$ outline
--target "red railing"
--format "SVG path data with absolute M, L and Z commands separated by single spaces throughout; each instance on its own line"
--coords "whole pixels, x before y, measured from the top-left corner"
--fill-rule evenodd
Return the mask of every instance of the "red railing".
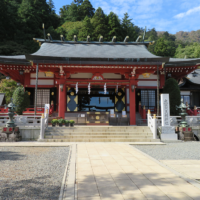
M 35 112 L 34 108 L 26 108 L 26 109 L 23 113 L 23 115 L 34 115 L 35 113 Z M 4 109 L 6 108 L 2 106 L 0 108 L 0 116 L 2 116 L 8 113 L 8 108 Z M 36 114 L 40 114 L 39 115 L 43 113 L 44 113 L 44 108 L 36 108 Z
M 142 119 L 146 120 L 147 119 L 147 115 L 148 109 L 145 108 L 145 106 L 141 106 L 141 103 L 139 103 L 139 112 L 142 118 Z M 157 108 L 156 107 L 152 107 L 154 108 L 150 109 L 152 114 L 156 114 L 157 112 Z
M 195 106 L 194 105 L 194 109 L 187 109 L 186 111 L 189 116 L 196 116 L 200 113 L 200 109 Z

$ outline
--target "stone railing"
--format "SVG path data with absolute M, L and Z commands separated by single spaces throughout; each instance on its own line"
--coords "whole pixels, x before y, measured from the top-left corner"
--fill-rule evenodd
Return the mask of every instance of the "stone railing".
M 189 126 L 200 126 L 200 116 L 186 116 L 186 120 Z M 170 116 L 170 126 L 178 126 L 178 125 L 181 120 L 181 116 Z M 157 117 L 157 126 L 161 126 L 161 116 L 157 116 L 156 119 Z
M 41 116 L 31 116 L 17 115 L 15 116 L 14 117 L 14 121 L 16 125 L 20 127 L 20 126 L 29 127 L 34 127 L 38 126 L 39 128 L 41 121 Z M 9 117 L 7 116 L 0 116 L 0 127 L 3 126 L 5 126 L 7 122 L 9 119 Z

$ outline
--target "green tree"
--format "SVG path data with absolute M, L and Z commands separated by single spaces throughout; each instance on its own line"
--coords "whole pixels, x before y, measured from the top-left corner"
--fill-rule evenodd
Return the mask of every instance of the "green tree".
M 145 36 L 145 40 L 150 41 L 155 41 L 153 42 L 157 41 L 158 37 L 157 34 L 157 32 L 154 27 L 153 29 L 151 29 L 147 31 Z M 156 54 L 154 50 L 155 46 L 155 44 L 151 45 L 149 45 L 148 49 L 151 53 Z
M 74 35 L 78 36 L 79 31 L 77 30 L 79 29 L 73 28 L 75 29 L 71 29 L 67 34 L 67 40 L 72 41 L 74 39 Z M 78 39 L 79 41 L 79 38 Z
M 7 39 L 12 40 L 16 39 L 15 38 L 16 31 L 18 28 L 19 21 L 17 15 L 18 3 L 14 1 L 2 0 L 0 2 L 0 34 L 1 42 L 4 41 L 8 40 Z
M 83 0 L 74 0 L 74 3 L 78 5 L 81 5 L 83 2 Z
M 60 9 L 61 19 L 61 20 L 63 23 L 67 21 L 73 22 L 78 21 L 82 20 L 81 19 L 79 8 L 79 6 L 73 2 L 69 5 L 64 6 Z
M 198 43 L 191 43 L 190 45 L 182 46 L 184 45 L 179 45 L 176 49 L 175 57 L 178 58 L 184 58 L 186 56 L 188 58 L 200 58 L 200 44 Z
M 80 13 L 80 17 L 82 21 L 87 15 L 90 19 L 91 18 L 94 16 L 94 12 L 95 10 L 89 0 L 84 0 L 80 6 L 79 9 Z
M 50 11 L 51 14 L 55 14 L 55 6 L 53 0 L 48 0 L 47 4 L 49 5 Z
M 155 46 L 154 51 L 157 56 L 169 57 L 173 57 L 175 54 L 176 49 L 175 46 L 174 42 L 169 41 L 165 40 L 163 39 L 165 38 L 159 38 L 156 43 Z
M 170 114 L 173 115 L 178 115 L 178 111 L 176 110 L 176 106 L 179 106 L 181 101 L 180 89 L 178 85 L 178 83 L 175 79 L 171 78 L 170 78 L 166 80 L 165 85 L 163 89 L 163 93 L 167 93 L 169 94 L 170 104 Z
M 105 42 L 107 39 L 107 33 L 108 35 L 107 26 L 108 28 L 107 24 L 107 20 L 106 16 L 103 11 L 102 8 L 99 7 L 95 12 L 95 13 L 92 19 L 92 24 L 94 28 L 93 35 L 94 40 L 98 41 L 100 36 L 102 35 L 104 39 Z
M 16 112 L 18 115 L 22 115 L 23 111 L 30 106 L 30 99 L 27 91 L 25 91 L 24 87 L 20 87 L 16 88 L 16 89 L 13 94 L 13 102 L 16 106 Z
M 0 83 L 0 91 L 1 93 L 5 93 L 6 102 L 7 104 L 11 102 L 10 101 L 16 88 L 17 88 L 17 84 L 14 80 L 10 79 L 9 80 L 5 79 L 2 79 Z
M 145 36 L 145 40 L 150 41 L 156 41 L 158 39 L 157 30 L 156 32 L 155 28 L 153 28 L 147 31 Z
M 88 35 L 91 37 L 92 40 L 93 27 L 91 23 L 90 19 L 87 15 L 83 21 L 83 26 L 80 30 L 78 34 L 78 40 L 81 41 L 85 41 Z
M 119 18 L 118 17 L 115 13 L 111 12 L 110 12 L 108 16 L 108 40 L 112 40 L 113 35 L 114 36 L 118 37 L 116 39 L 121 42 L 123 40 L 122 33 L 122 29 Z
M 127 36 L 129 36 L 129 41 L 135 41 L 137 39 L 138 35 L 137 31 L 135 31 L 139 28 L 138 27 L 134 27 L 134 24 L 130 21 L 133 19 L 130 19 L 128 13 L 125 13 L 123 18 L 122 21 L 121 26 L 122 24 L 122 31 L 123 39 Z

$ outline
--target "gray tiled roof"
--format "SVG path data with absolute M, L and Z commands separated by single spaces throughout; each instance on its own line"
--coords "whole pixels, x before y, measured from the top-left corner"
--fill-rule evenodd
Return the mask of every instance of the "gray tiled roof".
M 0 58 L 14 59 L 21 59 L 19 60 L 24 59 L 25 60 L 26 59 L 25 55 L 17 55 L 13 56 L 0 56 Z
M 38 51 L 31 55 L 40 56 L 56 57 L 79 58 L 161 58 L 161 57 L 151 54 L 147 49 L 145 45 L 123 45 L 103 44 L 99 43 L 93 44 L 84 44 L 76 43 L 78 44 L 72 43 L 43 43 Z
M 16 55 L 14 56 L 0 56 L 0 63 L 9 64 L 19 64 L 26 65 L 30 65 L 30 64 L 29 60 L 28 62 L 25 55 Z

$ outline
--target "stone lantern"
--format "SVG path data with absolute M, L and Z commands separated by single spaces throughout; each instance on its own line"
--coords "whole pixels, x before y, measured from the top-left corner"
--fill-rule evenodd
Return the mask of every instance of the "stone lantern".
M 186 119 L 187 111 L 186 113 L 187 106 L 183 103 L 183 99 L 181 99 L 181 103 L 178 107 L 177 105 L 178 112 L 179 110 L 179 115 L 180 115 L 182 119 L 178 126 L 181 127 L 189 127 L 189 125 L 187 123 L 185 117 Z
M 14 127 L 12 128 L 16 127 L 16 126 L 13 120 L 13 116 L 15 115 L 15 107 L 16 107 L 12 102 L 10 103 L 9 103 L 7 107 L 8 107 L 8 113 L 9 119 L 7 123 L 6 122 L 6 127 Z
M 194 140 L 194 135 L 192 131 L 192 127 L 189 127 L 189 126 L 186 121 L 186 117 L 187 113 L 186 111 L 187 107 L 183 102 L 183 99 L 181 99 L 181 103 L 177 108 L 179 111 L 179 115 L 180 115 L 182 119 L 178 126 L 179 138 L 180 139 L 186 141 L 190 141 Z
M 15 107 L 16 107 L 13 103 L 12 101 L 11 103 L 9 103 L 7 107 L 8 107 L 8 113 L 9 119 L 5 126 L 0 134 L 0 142 L 16 142 L 21 140 L 21 136 L 18 134 L 20 134 L 19 127 L 16 127 L 16 126 L 14 122 L 13 118 L 15 114 Z

